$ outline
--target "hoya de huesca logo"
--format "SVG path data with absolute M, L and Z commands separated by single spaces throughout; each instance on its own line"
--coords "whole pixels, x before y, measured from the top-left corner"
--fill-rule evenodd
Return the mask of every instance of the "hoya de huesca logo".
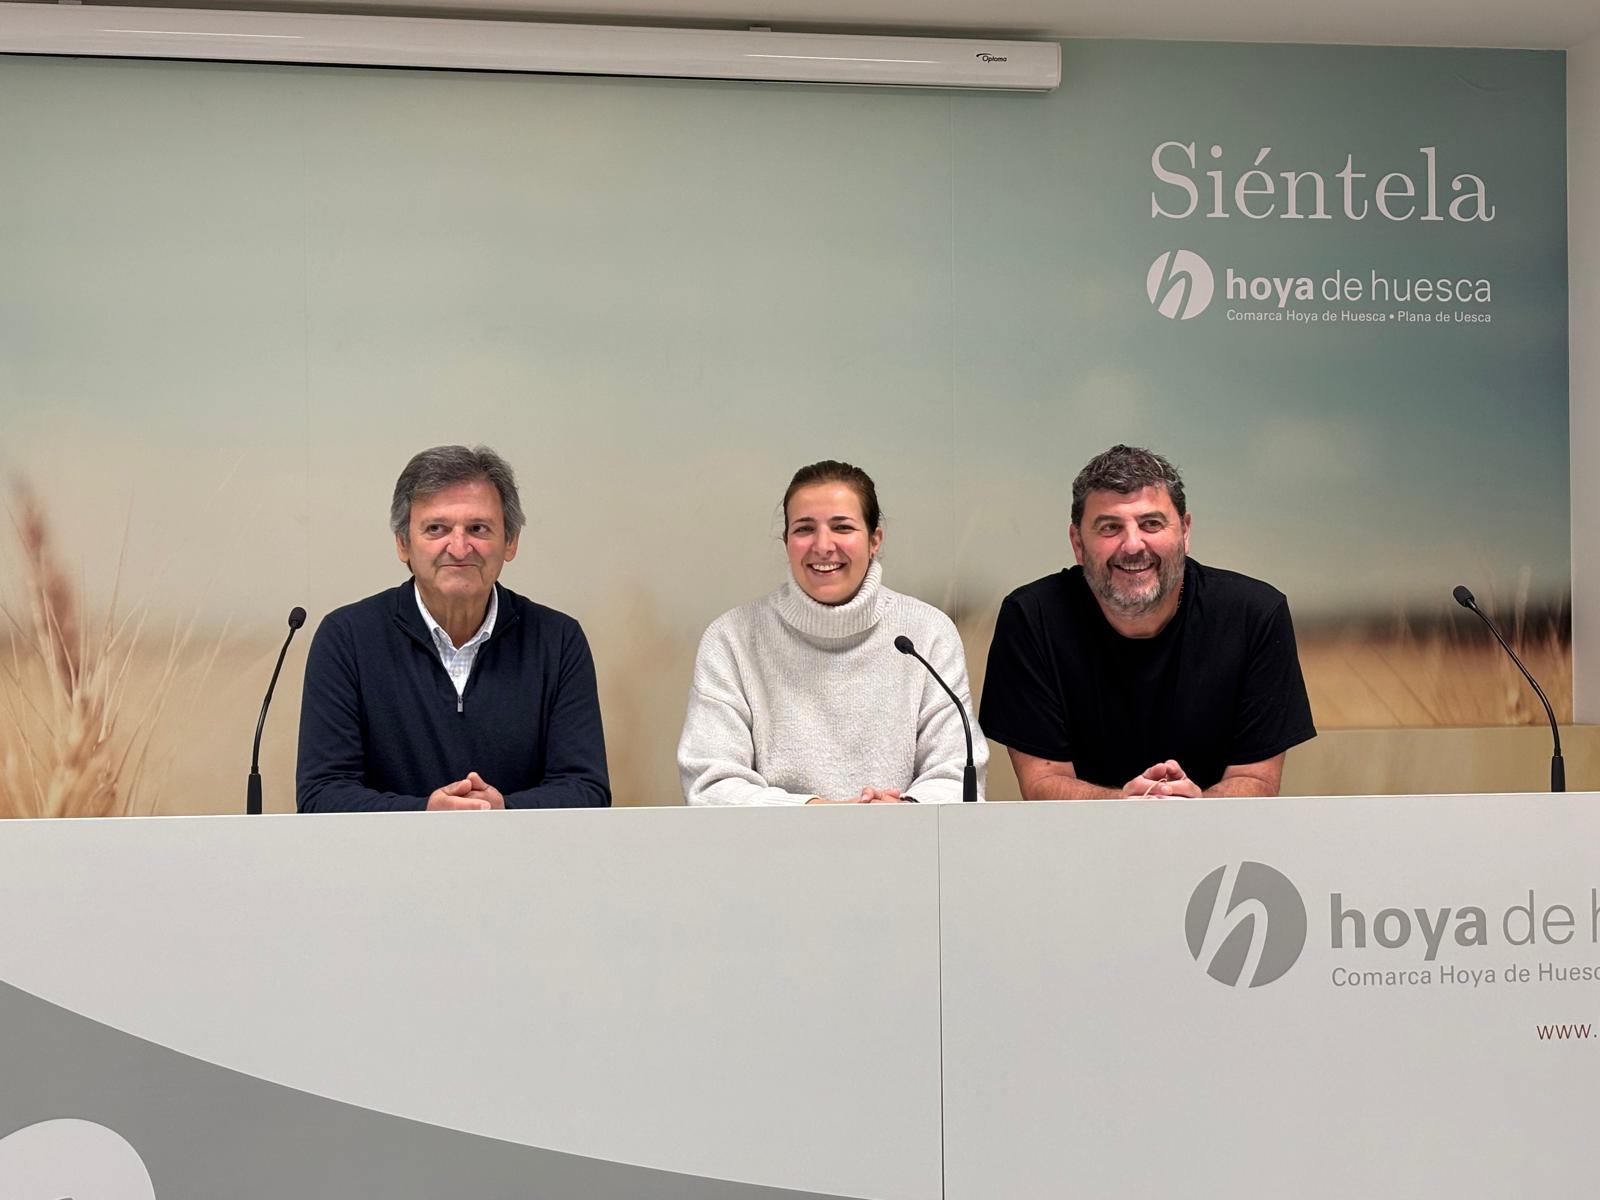
M 1147 295 L 1160 314 L 1170 319 L 1189 320 L 1204 312 L 1213 298 L 1215 286 L 1214 275 L 1206 261 L 1191 250 L 1174 250 L 1158 255 L 1147 273 Z
M 1210 977 L 1230 986 L 1263 987 L 1284 975 L 1300 957 L 1307 936 L 1307 916 L 1303 899 L 1294 884 L 1277 869 L 1249 860 L 1216 868 L 1197 885 L 1188 905 L 1184 924 L 1189 951 Z

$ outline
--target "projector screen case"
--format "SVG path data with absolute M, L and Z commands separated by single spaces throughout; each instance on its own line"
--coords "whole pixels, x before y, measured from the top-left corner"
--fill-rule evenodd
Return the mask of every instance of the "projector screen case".
M 0 3 L 0 53 L 289 63 L 998 90 L 1049 91 L 1060 83 L 1060 47 L 1056 43 L 697 29 L 654 28 L 317 13 L 257 12 L 85 5 Z

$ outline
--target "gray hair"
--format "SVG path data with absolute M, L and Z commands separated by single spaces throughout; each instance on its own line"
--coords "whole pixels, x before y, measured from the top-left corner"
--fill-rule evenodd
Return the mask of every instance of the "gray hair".
M 1117 444 L 1092 459 L 1080 472 L 1072 484 L 1071 524 L 1080 525 L 1088 493 L 1107 490 L 1127 497 L 1149 486 L 1166 487 L 1180 518 L 1186 513 L 1184 485 L 1176 468 L 1163 456 L 1147 449 Z
M 411 507 L 417 497 L 432 494 L 458 484 L 483 480 L 493 484 L 500 495 L 507 541 L 517 536 L 525 523 L 513 471 L 509 464 L 492 449 L 484 445 L 469 448 L 459 445 L 443 445 L 419 452 L 407 463 L 396 482 L 391 505 L 390 520 L 392 533 L 408 546 Z

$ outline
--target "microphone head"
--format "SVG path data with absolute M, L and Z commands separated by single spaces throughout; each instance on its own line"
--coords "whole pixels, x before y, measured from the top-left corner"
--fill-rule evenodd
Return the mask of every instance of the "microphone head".
M 902 634 L 895 637 L 893 645 L 900 653 L 908 655 L 914 653 L 914 645 L 908 637 Z
M 1470 590 L 1463 585 L 1457 585 L 1453 590 L 1453 597 L 1458 604 L 1467 609 L 1472 609 L 1476 607 L 1476 601 Z
M 292 630 L 296 630 L 302 627 L 306 619 L 307 614 L 304 608 L 296 606 L 291 611 L 288 617 L 288 627 Z

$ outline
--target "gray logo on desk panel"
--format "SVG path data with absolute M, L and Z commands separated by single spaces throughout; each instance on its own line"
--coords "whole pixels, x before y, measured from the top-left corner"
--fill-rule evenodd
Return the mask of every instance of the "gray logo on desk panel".
M 7 1200 L 324 1200 L 377 1197 L 387 1200 L 592 1200 L 847 1200 L 835 1195 L 716 1179 L 616 1162 L 499 1140 L 361 1108 L 217 1066 L 101 1024 L 0 982 L 0 1198 Z
M 1216 868 L 1201 881 L 1192 894 L 1185 916 L 1186 940 L 1191 954 L 1212 978 L 1230 986 L 1262 987 L 1283 976 L 1297 961 L 1306 943 L 1307 915 L 1303 899 L 1294 884 L 1280 872 L 1264 864 L 1249 860 Z

